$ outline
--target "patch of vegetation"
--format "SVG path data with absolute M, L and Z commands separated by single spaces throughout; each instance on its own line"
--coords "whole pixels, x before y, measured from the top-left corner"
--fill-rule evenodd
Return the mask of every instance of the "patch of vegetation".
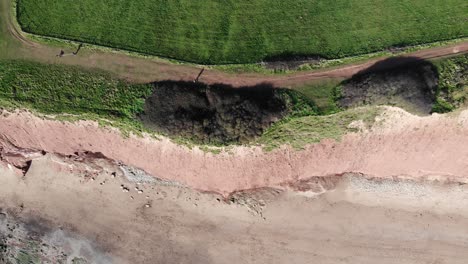
M 446 113 L 462 106 L 466 105 L 468 96 L 468 55 L 464 55 L 433 62 L 437 68 L 439 76 L 439 82 L 436 94 L 437 99 L 431 111 L 439 113 Z
M 375 118 L 380 112 L 379 108 L 371 107 L 365 108 L 357 108 L 326 116 L 305 116 L 297 118 L 287 118 L 275 124 L 264 133 L 255 143 L 263 145 L 265 150 L 271 150 L 287 144 L 296 149 L 301 149 L 310 144 L 317 143 L 324 139 L 329 139 L 340 140 L 345 133 L 356 131 L 355 127 L 350 126 L 351 122 L 362 120 L 367 129 L 374 123 Z
M 263 145 L 267 151 L 288 144 L 299 150 L 308 144 L 317 143 L 324 139 L 332 139 L 339 140 L 345 134 L 356 129 L 354 126 L 348 126 L 355 121 L 362 120 L 367 127 L 373 124 L 376 116 L 380 113 L 379 109 L 371 105 L 387 104 L 391 102 L 412 112 L 418 112 L 421 105 L 429 112 L 432 104 L 432 112 L 449 112 L 466 104 L 468 93 L 468 55 L 454 57 L 435 61 L 434 65 L 428 62 L 422 62 L 407 68 L 364 73 L 357 75 L 352 79 L 341 82 L 339 80 L 308 85 L 296 89 L 314 101 L 318 108 L 320 116 L 305 116 L 297 118 L 292 117 L 286 118 L 275 124 L 264 133 L 255 143 Z M 359 94 L 365 93 L 361 100 L 367 100 L 366 108 L 351 108 L 344 111 L 336 104 L 346 97 L 342 89 L 351 89 Z M 413 101 L 419 98 L 430 98 L 423 102 Z M 358 96 L 350 96 L 354 101 Z M 435 97 L 434 101 L 428 100 Z
M 93 113 L 103 116 L 131 119 L 143 111 L 144 101 L 152 91 L 152 85 L 137 85 L 118 80 L 106 73 L 86 71 L 79 67 L 56 65 L 46 65 L 32 62 L 20 61 L 0 61 L 0 97 L 2 102 L 11 106 L 20 104 L 29 106 L 44 113 L 67 113 L 76 114 Z
M 296 117 L 314 115 L 318 114 L 317 109 L 312 101 L 296 91 L 285 89 L 278 89 L 268 85 L 260 85 L 249 87 L 235 87 L 220 84 L 208 85 L 201 83 L 167 81 L 155 83 L 155 91 L 146 101 L 144 114 L 140 116 L 145 125 L 157 132 L 189 139 L 201 143 L 219 145 L 225 145 L 235 143 L 246 143 L 261 135 L 263 131 L 273 123 L 278 121 L 285 117 Z
M 339 80 L 329 80 L 321 82 L 309 84 L 296 88 L 295 89 L 308 98 L 317 106 L 318 113 L 321 115 L 326 115 L 335 113 L 341 111 L 336 102 L 340 94 L 339 89 L 341 81 Z
M 72 259 L 71 263 L 74 264 L 86 264 L 89 262 L 86 259 L 82 258 L 80 258 L 76 257 Z
M 31 253 L 23 250 L 19 252 L 16 258 L 16 260 L 18 264 L 37 264 L 41 263 L 39 258 L 37 255 L 37 253 Z
M 18 0 L 17 17 L 24 31 L 36 34 L 80 41 L 155 55 L 206 64 L 237 63 L 246 63 L 257 62 L 270 57 L 289 55 L 313 55 L 330 59 L 374 52 L 388 48 L 405 46 L 463 37 L 468 36 L 468 20 L 466 20 L 466 4 L 464 0 L 429 1 L 425 0 L 389 0 L 383 1 L 357 0 L 316 1 L 302 0 L 286 1 L 250 0 L 229 0 L 225 1 L 211 0 L 182 0 L 178 1 L 152 0 L 129 1 L 119 0 L 98 1 L 92 0 L 70 1 L 46 0 Z

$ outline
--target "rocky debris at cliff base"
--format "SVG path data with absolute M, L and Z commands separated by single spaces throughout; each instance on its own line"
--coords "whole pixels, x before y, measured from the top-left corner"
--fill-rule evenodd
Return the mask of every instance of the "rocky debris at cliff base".
M 119 166 L 125 178 L 131 182 L 133 182 L 139 184 L 145 183 L 150 184 L 155 184 L 169 186 L 173 186 L 184 187 L 184 185 L 180 183 L 173 181 L 165 180 L 149 174 L 145 172 L 146 171 L 134 167 L 121 164 Z M 137 189 L 136 191 L 142 191 L 138 189 Z
M 0 209 L 0 263 L 34 264 L 39 263 L 63 264 L 67 263 L 78 264 L 105 263 L 111 263 L 111 259 L 103 253 L 97 251 L 94 245 L 85 239 L 64 230 L 62 228 L 50 226 L 48 222 L 42 219 L 25 217 L 27 219 L 22 219 Z

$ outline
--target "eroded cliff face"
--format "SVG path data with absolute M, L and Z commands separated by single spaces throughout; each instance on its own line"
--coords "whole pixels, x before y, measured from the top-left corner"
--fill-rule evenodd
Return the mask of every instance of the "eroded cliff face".
M 347 172 L 357 172 L 379 178 L 390 178 L 394 176 L 406 176 L 414 178 L 445 178 L 463 182 L 467 179 L 468 163 L 468 150 L 465 146 L 468 141 L 468 112 L 464 111 L 453 116 L 435 115 L 424 117 L 417 117 L 395 108 L 388 108 L 381 116 L 377 117 L 376 124 L 369 130 L 344 136 L 341 141 L 324 140 L 320 143 L 307 146 L 299 151 L 286 147 L 265 153 L 260 147 L 234 147 L 220 154 L 206 153 L 196 148 L 192 149 L 174 144 L 168 139 L 156 140 L 152 138 L 131 136 L 125 139 L 117 130 L 99 127 L 96 123 L 88 122 L 67 123 L 38 118 L 27 112 L 4 113 L 0 117 L 0 146 L 3 160 L 22 169 L 29 160 L 46 152 L 66 156 L 82 153 L 98 153 L 107 159 L 138 168 L 155 177 L 175 182 L 200 190 L 220 193 L 226 195 L 234 191 L 267 187 L 277 187 L 286 182 L 299 182 L 310 178 L 341 174 Z

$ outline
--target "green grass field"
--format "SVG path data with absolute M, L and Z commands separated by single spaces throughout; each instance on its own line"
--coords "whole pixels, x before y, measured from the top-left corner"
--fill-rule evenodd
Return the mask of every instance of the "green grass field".
M 296 0 L 289 1 L 267 0 L 183 0 L 174 1 L 160 0 L 141 0 L 135 1 L 113 0 L 98 1 L 92 0 L 69 1 L 57 0 L 18 0 L 17 15 L 23 30 L 36 34 L 80 41 L 188 61 L 209 64 L 242 63 L 257 62 L 268 57 L 293 54 L 304 55 L 318 55 L 329 59 L 373 52 L 395 46 L 405 46 L 463 37 L 468 36 L 468 1 L 464 0 Z
M 132 119 L 137 114 L 143 110 L 144 101 L 151 93 L 153 89 L 152 85 L 142 85 L 128 84 L 102 72 L 88 71 L 78 67 L 55 65 L 47 65 L 24 61 L 0 61 L 0 99 L 3 105 L 7 104 L 24 106 L 47 113 L 91 114 L 95 114 L 105 117 L 112 117 Z

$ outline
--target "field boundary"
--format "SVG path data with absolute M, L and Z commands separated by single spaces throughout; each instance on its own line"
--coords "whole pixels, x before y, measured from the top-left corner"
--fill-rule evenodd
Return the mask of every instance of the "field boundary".
M 151 59 L 173 64 L 178 65 L 183 65 L 204 67 L 228 73 L 256 73 L 272 75 L 286 75 L 301 72 L 313 71 L 330 69 L 342 66 L 347 66 L 373 59 L 396 57 L 413 53 L 414 52 L 466 42 L 468 42 L 468 37 L 454 39 L 434 42 L 411 46 L 407 46 L 403 47 L 404 51 L 392 52 L 388 50 L 384 50 L 376 52 L 353 56 L 345 57 L 338 59 L 326 59 L 315 65 L 306 63 L 297 69 L 293 70 L 277 70 L 264 67 L 265 62 L 252 63 L 246 64 L 200 64 L 167 57 L 148 54 L 140 52 L 99 45 L 90 43 L 53 37 L 39 35 L 25 32 L 20 28 L 16 30 L 21 39 L 26 39 L 28 43 L 34 43 L 34 41 L 43 44 L 53 46 L 66 45 L 67 47 L 74 48 L 80 44 L 84 44 L 84 48 L 88 50 L 96 50 L 110 53 L 121 54 L 138 58 Z

